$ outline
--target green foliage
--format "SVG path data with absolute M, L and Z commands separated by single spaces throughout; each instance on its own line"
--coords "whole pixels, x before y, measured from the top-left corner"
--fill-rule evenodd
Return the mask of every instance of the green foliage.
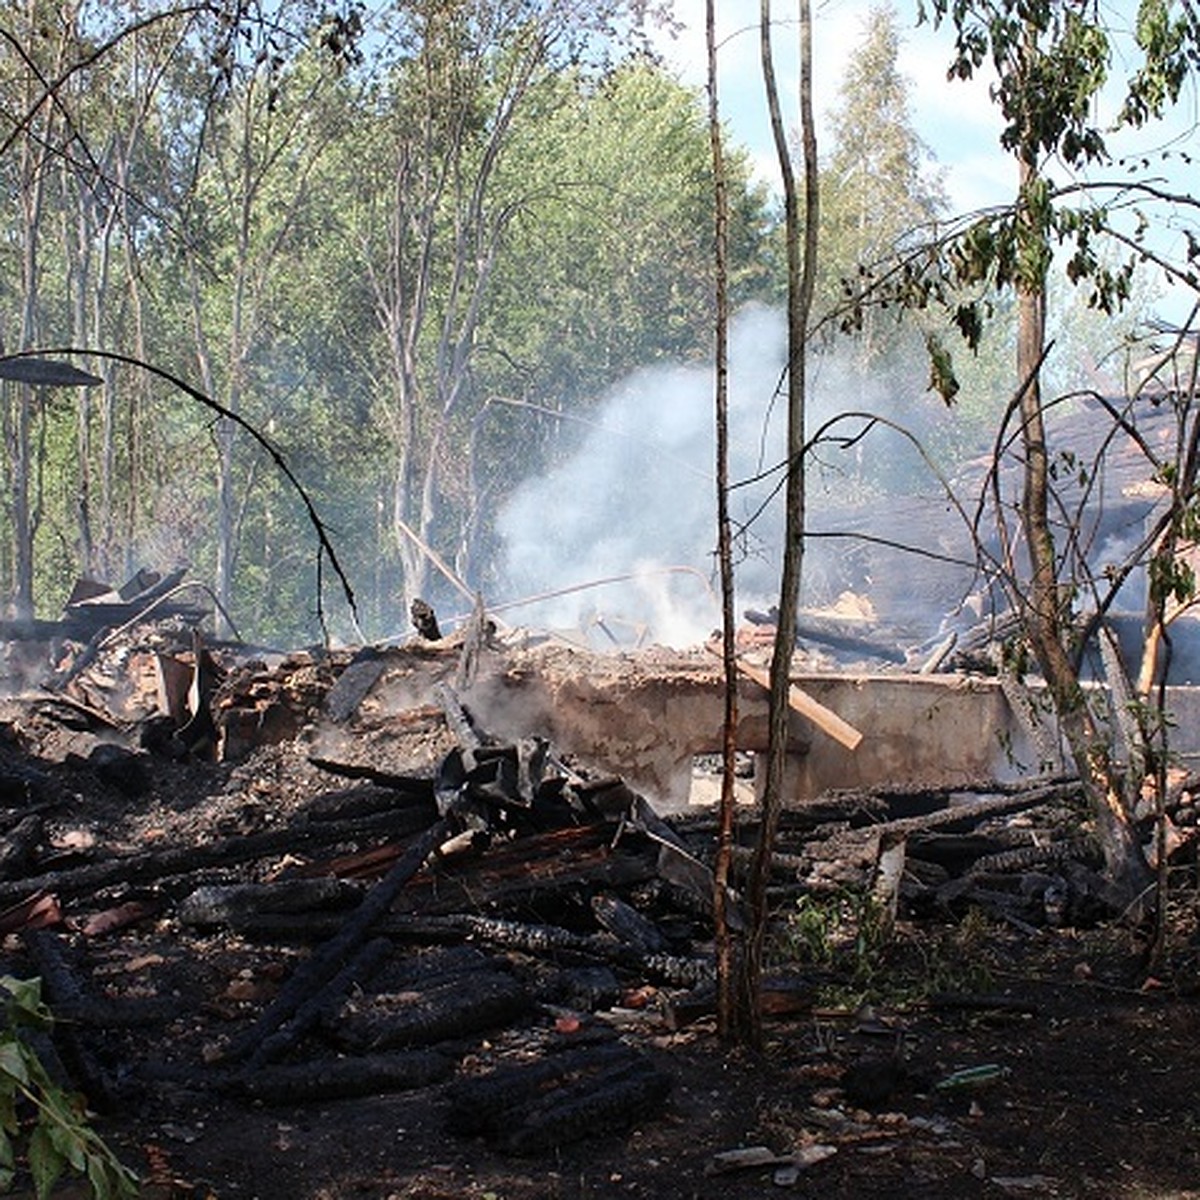
M 923 997 L 943 992 L 983 993 L 993 987 L 993 974 L 985 955 L 989 939 L 989 926 L 986 918 L 979 908 L 971 907 L 957 923 L 941 929 L 931 935 L 913 939 L 920 961 L 915 980 L 915 988 Z
M 953 402 L 959 390 L 960 386 L 955 374 L 951 356 L 942 342 L 935 334 L 927 335 L 926 343 L 930 365 L 930 388 L 936 391 L 947 405 Z
M 1135 31 L 1137 43 L 1144 56 L 1144 61 L 1130 81 L 1127 97 L 1121 113 L 1122 123 L 1140 126 L 1161 113 L 1177 100 L 1189 73 L 1194 71 L 1200 61 L 1196 41 L 1195 16 L 1186 5 L 1180 5 L 1177 15 L 1169 0 L 1140 0 Z
M 39 1200 L 46 1198 L 65 1172 L 85 1177 L 96 1200 L 120 1200 L 138 1195 L 137 1179 L 118 1159 L 91 1127 L 83 1099 L 62 1089 L 50 1077 L 28 1040 L 29 1031 L 50 1029 L 54 1019 L 41 998 L 40 979 L 20 980 L 4 975 L 0 982 L 0 1192 L 10 1190 L 16 1177 L 19 1154 L 23 1154 Z
M 803 895 L 785 919 L 776 954 L 782 959 L 819 969 L 826 981 L 822 991 L 830 1004 L 855 1004 L 867 998 L 909 1002 L 947 991 L 985 991 L 992 985 L 992 972 L 985 953 L 989 935 L 987 920 L 979 910 L 972 907 L 959 922 L 906 939 L 890 931 L 884 910 L 868 890 L 844 889 L 825 896 Z
M 796 903 L 795 908 L 785 919 L 779 946 L 780 956 L 801 963 L 846 973 L 855 986 L 862 987 L 870 984 L 880 972 L 890 938 L 886 912 L 871 892 L 859 889 L 842 889 L 829 895 L 819 896 L 805 893 Z
M 921 16 L 952 25 L 956 51 L 948 74 L 969 79 L 987 64 L 997 73 L 993 93 L 1005 123 L 1000 143 L 1029 168 L 1018 196 L 1011 208 L 986 214 L 955 233 L 925 263 L 932 280 L 932 299 L 943 305 L 973 351 L 981 334 L 978 321 L 963 322 L 960 288 L 997 296 L 1007 290 L 1042 293 L 1049 272 L 1059 264 L 1063 278 L 1083 294 L 1084 306 L 1111 320 L 1139 296 L 1138 274 L 1150 256 L 1145 253 L 1150 208 L 1159 198 L 1147 187 L 1143 205 L 1132 208 L 1129 195 L 1140 190 L 1136 183 L 1111 206 L 1106 200 L 1112 191 L 1092 186 L 1078 176 L 1082 168 L 1109 163 L 1105 132 L 1123 125 L 1141 125 L 1159 115 L 1177 98 L 1186 74 L 1197 66 L 1197 29 L 1167 0 L 1146 0 L 1139 6 L 1137 44 L 1142 55 L 1126 82 L 1126 100 L 1116 114 L 1106 118 L 1102 102 L 1113 89 L 1110 73 L 1120 34 L 1082 6 L 1007 1 L 985 5 L 962 0 L 934 0 L 921 6 Z M 1067 184 L 1057 184 L 1051 174 L 1055 159 L 1075 174 Z M 1167 270 L 1180 280 L 1191 277 L 1186 263 Z M 896 302 L 909 303 L 903 289 L 896 289 Z
M 392 514 L 402 514 L 458 572 L 487 583 L 492 517 L 510 490 L 561 448 L 600 394 L 634 364 L 700 353 L 711 339 L 711 182 L 704 100 L 632 50 L 631 23 L 658 7 L 607 0 L 583 10 L 561 0 L 437 0 L 337 18 L 285 0 L 266 25 L 205 22 L 204 14 L 154 17 L 122 39 L 119 11 L 82 9 L 76 26 L 38 1 L 8 22 L 36 69 L 27 71 L 16 54 L 0 59 L 0 137 L 15 140 L 0 162 L 0 185 L 12 197 L 0 243 L 0 319 L 8 348 L 86 344 L 133 353 L 194 383 L 271 436 L 310 490 L 354 582 L 365 626 L 390 636 L 407 628 L 399 601 L 405 564 Z M 316 640 L 315 547 L 295 504 L 257 448 L 152 381 L 118 369 L 79 406 L 66 399 L 34 414 L 31 440 L 36 609 L 55 614 L 78 573 L 121 583 L 136 567 L 191 565 L 196 578 L 216 584 L 219 566 L 232 571 L 231 611 L 245 637 L 286 644 Z M 768 294 L 771 215 L 744 153 L 730 152 L 734 303 Z M 12 591 L 14 519 L 0 503 L 0 594 Z M 61 62 L 79 62 L 51 103 L 34 104 L 42 80 L 59 78 Z M 34 181 L 53 220 L 34 220 Z M 85 484 L 92 551 L 87 555 L 82 516 Z M 44 127 L 17 128 L 27 107 Z M 37 278 L 22 277 L 25 248 Z
M 914 130 L 909 100 L 910 84 L 898 71 L 900 37 L 895 9 L 882 5 L 872 10 L 839 89 L 839 103 L 831 115 L 832 148 L 820 174 L 821 216 L 818 294 L 820 307 L 836 313 L 841 330 L 855 334 L 853 349 L 859 378 L 888 376 L 920 340 L 920 331 L 905 316 L 925 307 L 929 293 L 920 294 L 927 281 L 917 273 L 902 274 L 896 286 L 909 288 L 905 304 L 864 304 L 857 302 L 875 278 L 876 265 L 889 260 L 915 237 L 914 231 L 931 225 L 946 208 L 940 175 L 929 164 L 930 152 Z

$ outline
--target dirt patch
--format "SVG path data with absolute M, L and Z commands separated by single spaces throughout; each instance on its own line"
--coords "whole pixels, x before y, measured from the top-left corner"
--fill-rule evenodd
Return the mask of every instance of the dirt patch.
M 1164 990 L 1141 993 L 1119 967 L 1106 970 L 1098 960 L 1110 938 L 1055 932 L 1033 944 L 989 928 L 974 953 L 1008 965 L 993 980 L 1003 995 L 1028 1002 L 1027 1012 L 979 1011 L 940 1015 L 923 1005 L 875 1007 L 868 1015 L 847 1010 L 770 1023 L 762 1054 L 725 1049 L 708 1022 L 672 1033 L 653 1012 L 588 1017 L 573 1038 L 601 1025 L 649 1056 L 672 1081 L 666 1108 L 648 1117 L 629 1112 L 629 1128 L 531 1157 L 500 1155 L 481 1142 L 446 1134 L 449 1083 L 398 1094 L 299 1106 L 248 1104 L 165 1086 L 104 1118 L 101 1125 L 130 1162 L 145 1171 L 147 1143 L 156 1147 L 175 1177 L 222 1197 L 296 1198 L 496 1196 L 510 1200 L 634 1196 L 669 1198 L 760 1196 L 786 1175 L 787 1163 L 712 1174 L 718 1153 L 762 1145 L 781 1158 L 815 1159 L 790 1186 L 795 1194 L 845 1198 L 906 1195 L 940 1198 L 1007 1195 L 1182 1198 L 1198 1194 L 1195 999 Z M 149 938 L 142 955 L 168 958 L 175 992 L 210 997 L 193 1015 L 163 1031 L 177 1052 L 190 1057 L 246 1020 L 237 1003 L 215 1003 L 263 954 L 222 940 L 172 956 L 170 939 Z M 541 1015 L 517 1031 L 472 1040 L 457 1071 L 478 1072 L 528 1058 L 557 1037 L 552 1016 Z M 978 1082 L 938 1087 L 973 1069 L 985 1068 Z M 938 935 L 925 928 L 910 935 L 918 942 Z
M 577 989 L 591 987 L 577 942 L 558 949 L 500 948 L 461 929 L 431 939 L 428 928 L 388 926 L 380 972 L 390 997 L 420 995 L 420 971 L 466 950 L 485 957 L 486 973 L 457 975 L 464 993 L 505 997 L 496 972 L 519 981 L 530 1002 L 490 1023 L 471 1018 L 430 1044 L 445 1060 L 428 1081 L 336 1099 L 334 1086 L 296 1101 L 254 1090 L 278 1066 L 353 1059 L 345 1028 L 379 1014 L 367 986 L 348 985 L 336 1021 L 316 1021 L 281 1054 L 252 1071 L 228 1058 L 345 918 L 346 907 L 304 917 L 284 935 L 187 923 L 181 910 L 199 888 L 275 881 L 310 857 L 284 840 L 275 852 L 63 897 L 52 946 L 86 1001 L 103 1009 L 64 1022 L 64 1071 L 88 1086 L 99 1128 L 155 1196 L 319 1200 L 384 1197 L 562 1200 L 630 1196 L 734 1200 L 768 1193 L 844 1197 L 1089 1196 L 1137 1198 L 1199 1196 L 1196 1010 L 1190 879 L 1180 879 L 1170 975 L 1147 981 L 1129 933 L 1116 928 L 1054 928 L 966 915 L 902 920 L 890 944 L 864 947 L 830 927 L 823 947 L 782 919 L 773 962 L 809 988 L 799 1011 L 767 1020 L 767 1046 L 758 1054 L 721 1045 L 711 1017 L 681 1018 L 688 989 L 610 961 L 616 993 L 584 1003 Z M 312 742 L 301 737 L 257 750 L 239 765 L 139 758 L 137 783 L 90 757 L 95 730 L 71 729 L 62 711 L 21 704 L 4 712 L 5 804 L 11 816 L 36 810 L 45 824 L 34 858 L 9 881 L 136 856 L 156 848 L 230 847 L 296 828 L 298 815 L 345 785 L 311 762 Z M 586 1110 L 567 1138 L 505 1150 L 504 1123 L 534 1066 L 586 1061 L 597 1074 L 617 1063 L 611 1105 Z M 444 730 L 427 710 L 374 712 L 358 765 L 429 766 L 445 749 Z M 487 1133 L 463 1134 L 462 1103 L 485 1104 L 467 1085 L 504 1072 L 515 1082 Z M 556 910 L 521 911 L 585 937 L 581 885 L 563 885 Z M 36 938 L 6 937 L 0 970 L 22 978 L 45 971 Z M 672 913 L 676 945 L 707 953 L 704 917 Z M 562 1067 L 537 1091 L 552 1110 L 584 1069 Z M 426 916 L 446 894 L 434 887 L 394 918 Z M 756 1146 L 768 1157 L 754 1165 L 718 1157 Z M 343 852 L 357 856 L 386 837 L 348 839 Z M 129 920 L 96 921 L 125 905 Z

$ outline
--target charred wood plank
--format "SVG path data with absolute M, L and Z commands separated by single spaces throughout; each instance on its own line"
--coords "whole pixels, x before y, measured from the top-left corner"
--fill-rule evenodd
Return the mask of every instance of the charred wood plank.
M 358 651 L 336 681 L 325 698 L 325 712 L 334 723 L 341 724 L 350 718 L 382 675 L 386 664 L 382 653 L 376 647 L 365 647 Z
M 401 808 L 390 813 L 344 822 L 301 823 L 261 833 L 229 838 L 199 846 L 170 847 L 131 855 L 111 857 L 85 865 L 12 880 L 0 880 L 0 906 L 8 905 L 35 891 L 47 891 L 63 896 L 77 896 L 116 886 L 149 882 L 275 855 L 305 846 L 335 844 L 341 839 L 358 839 L 371 834 L 409 834 L 428 826 L 429 814 L 418 809 Z
M 550 892 L 559 892 L 577 882 L 593 887 L 623 887 L 655 878 L 657 850 L 648 843 L 629 840 L 616 852 L 610 848 L 611 831 L 599 825 L 568 827 L 493 844 L 485 858 L 462 870 L 453 862 L 440 863 L 414 880 L 397 899 L 395 911 L 434 914 L 505 904 L 516 904 Z
M 1094 856 L 1097 848 L 1084 838 L 1069 838 L 1040 845 L 1027 845 L 994 852 L 980 857 L 971 865 L 970 873 L 996 873 L 1015 870 L 1026 870 L 1061 863 L 1070 858 L 1083 859 Z
M 575 1011 L 594 1012 L 610 1009 L 619 1003 L 621 995 L 621 985 L 613 969 L 606 965 L 581 965 L 561 969 L 550 983 L 545 993 L 554 1003 L 566 1006 Z
M 599 924 L 616 938 L 645 954 L 667 953 L 669 946 L 666 937 L 654 923 L 620 898 L 610 894 L 600 893 L 592 896 L 591 905 L 593 914 Z
M 239 1079 L 232 1089 L 262 1103 L 284 1105 L 366 1096 L 419 1089 L 446 1080 L 454 1070 L 454 1058 L 434 1049 L 413 1049 L 400 1051 L 263 1067 Z
M 302 1005 L 337 974 L 354 956 L 375 925 L 388 910 L 399 893 L 449 832 L 452 823 L 444 816 L 416 839 L 390 871 L 367 895 L 334 936 L 324 943 L 293 972 L 251 1030 L 227 1049 L 226 1059 L 237 1061 L 254 1054 L 266 1039 L 292 1017 Z

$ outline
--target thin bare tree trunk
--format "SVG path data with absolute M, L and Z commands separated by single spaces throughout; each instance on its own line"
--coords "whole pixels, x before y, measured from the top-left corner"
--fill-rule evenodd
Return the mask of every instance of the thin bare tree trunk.
M 706 39 L 708 64 L 709 124 L 713 163 L 715 223 L 715 389 L 718 552 L 722 606 L 722 658 L 724 671 L 723 766 L 719 813 L 719 836 L 715 863 L 714 906 L 718 992 L 718 1032 L 723 1041 L 737 1040 L 746 1027 L 745 1013 L 738 1008 L 737 974 L 738 964 L 727 912 L 728 885 L 732 858 L 735 805 L 734 789 L 738 714 L 735 636 L 735 602 L 729 505 L 728 302 L 728 213 L 727 184 L 719 111 L 715 22 L 715 0 L 706 0 Z
M 1132 905 L 1147 895 L 1153 879 L 1132 824 L 1128 801 L 1129 789 L 1140 787 L 1140 779 L 1124 781 L 1109 741 L 1097 724 L 1069 649 L 1069 599 L 1060 591 L 1056 548 L 1049 517 L 1050 468 L 1043 415 L 1041 367 L 1045 356 L 1047 233 L 1038 225 L 1040 205 L 1035 201 L 1040 185 L 1036 134 L 1028 131 L 1029 144 L 1020 150 L 1020 220 L 1026 260 L 1028 273 L 1018 279 L 1017 373 L 1021 389 L 1019 407 L 1024 468 L 1021 516 L 1029 561 L 1029 586 L 1022 600 L 1024 626 L 1088 798 L 1102 844 L 1107 875 L 1125 905 Z
M 804 433 L 806 388 L 806 344 L 814 289 L 819 205 L 815 127 L 812 110 L 812 26 L 809 0 L 799 0 L 800 113 L 804 168 L 804 221 L 801 227 L 798 188 L 791 165 L 781 114 L 771 55 L 769 0 L 761 0 L 761 52 L 772 128 L 784 186 L 788 271 L 788 394 L 787 473 L 784 548 L 776 637 L 771 666 L 767 773 L 759 842 L 752 858 L 748 888 L 750 922 L 743 976 L 743 1001 L 750 1019 L 750 1041 L 757 1046 L 763 1041 L 758 999 L 768 918 L 767 888 L 773 847 L 782 807 L 788 744 L 790 669 L 795 646 L 805 523 Z

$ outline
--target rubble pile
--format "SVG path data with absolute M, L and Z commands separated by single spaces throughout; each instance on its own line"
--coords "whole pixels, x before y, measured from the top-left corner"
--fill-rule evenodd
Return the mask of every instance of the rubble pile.
M 504 1153 L 531 1154 L 654 1119 L 671 1096 L 670 1066 L 645 1052 L 644 1029 L 682 1029 L 714 1012 L 712 901 L 716 818 L 711 808 L 665 817 L 622 779 L 574 764 L 546 738 L 496 739 L 461 699 L 470 635 L 395 648 L 254 658 L 203 645 L 154 646 L 146 627 L 136 639 L 111 644 L 61 687 L 32 690 L 0 707 L 0 926 L 3 974 L 40 977 L 56 1014 L 59 1068 L 97 1109 L 158 1106 L 181 1095 L 234 1104 L 303 1104 L 396 1091 L 428 1090 L 452 1136 L 483 1139 Z M 771 887 L 783 916 L 803 897 L 853 890 L 869 893 L 889 921 L 982 908 L 1022 932 L 1088 918 L 1105 906 L 1097 854 L 1080 831 L 1080 805 L 1073 780 L 1043 778 L 1006 785 L 830 793 L 784 814 Z M 811 1011 L 822 983 L 819 964 L 780 963 L 760 998 L 767 1014 Z M 751 805 L 738 821 L 730 912 L 740 920 L 736 888 L 757 829 Z M 1195 817 L 1182 784 L 1169 803 L 1183 830 Z

